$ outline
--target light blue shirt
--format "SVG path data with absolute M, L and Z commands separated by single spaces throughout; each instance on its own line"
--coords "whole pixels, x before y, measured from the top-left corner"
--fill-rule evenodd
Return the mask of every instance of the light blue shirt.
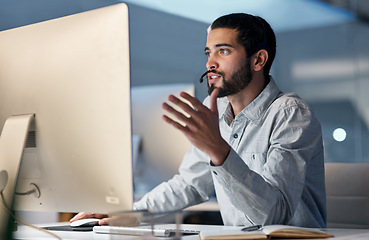
M 247 226 L 257 224 L 267 225 L 272 224 L 282 224 L 309 227 L 326 227 L 326 205 L 323 146 L 320 125 L 310 108 L 297 95 L 281 93 L 272 78 L 270 82 L 254 101 L 249 104 L 241 113 L 234 117 L 229 103 L 226 97 L 218 99 L 219 123 L 222 136 L 232 148 L 226 160 L 222 166 L 211 166 L 209 157 L 195 147 L 190 148 L 186 154 L 179 169 L 179 173 L 167 182 L 161 184 L 148 193 L 139 201 L 134 204 L 134 209 L 149 209 L 156 212 L 182 209 L 192 205 L 207 201 L 215 190 L 223 221 L 225 225 L 238 225 Z M 209 106 L 209 96 L 203 103 Z

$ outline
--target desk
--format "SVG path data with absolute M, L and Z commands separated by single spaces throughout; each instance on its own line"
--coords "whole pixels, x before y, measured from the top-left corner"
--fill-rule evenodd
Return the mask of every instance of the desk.
M 56 231 L 52 231 L 65 240 L 112 240 L 129 239 L 133 239 L 133 238 L 137 240 L 137 236 L 112 235 L 106 234 L 97 234 L 93 232 L 72 232 Z M 369 229 L 326 229 L 329 233 L 335 236 L 334 238 L 329 238 L 332 240 L 369 240 Z M 14 233 L 14 239 L 31 240 L 55 240 L 51 236 L 45 233 L 23 226 L 19 226 L 18 231 Z M 192 235 L 188 236 L 183 236 L 182 239 L 187 240 L 199 240 L 198 235 Z M 209 225 L 201 225 L 206 229 Z M 212 228 L 215 226 L 211 226 Z
M 104 234 L 98 234 L 91 231 L 87 232 L 65 231 L 50 231 L 65 240 L 110 240 L 133 239 L 137 240 L 140 238 L 137 236 L 122 235 Z M 21 225 L 15 233 L 14 231 L 13 238 L 16 240 L 57 240 L 57 239 L 46 233 L 40 231 L 36 229 Z M 198 235 L 188 235 L 183 237 L 180 239 L 191 240 L 199 240 Z M 50 226 L 55 225 L 53 226 L 63 225 L 59 223 L 54 224 L 50 224 Z M 157 239 L 171 239 L 169 238 L 154 238 Z M 205 227 L 208 226 L 209 225 L 204 225 Z M 41 225 L 44 226 L 46 225 Z

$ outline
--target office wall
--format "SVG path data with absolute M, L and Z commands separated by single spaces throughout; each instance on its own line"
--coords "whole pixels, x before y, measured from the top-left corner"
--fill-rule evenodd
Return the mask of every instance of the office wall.
M 135 86 L 161 83 L 165 84 L 176 83 L 195 83 L 196 95 L 201 99 L 206 98 L 206 84 L 200 85 L 199 80 L 200 76 L 206 71 L 205 65 L 206 59 L 204 52 L 206 41 L 206 32 L 208 24 L 176 16 L 153 10 L 130 5 L 131 12 L 130 16 L 131 62 L 132 66 L 131 71 L 132 84 Z
M 277 81 L 283 90 L 296 92 L 303 98 L 308 101 L 322 125 L 326 162 L 369 162 L 369 134 L 368 130 L 369 120 L 368 94 L 369 86 L 369 47 L 367 43 L 369 39 L 369 24 L 361 21 L 354 21 L 342 24 L 289 32 L 278 33 L 278 50 L 276 62 L 273 70 L 278 78 Z M 345 140 L 340 142 L 334 139 L 333 131 L 338 128 L 342 128 L 346 130 L 347 135 Z
M 47 0 L 0 0 L 0 31 L 21 26 L 39 22 L 76 13 L 93 9 L 113 4 L 122 1 L 116 0 Z

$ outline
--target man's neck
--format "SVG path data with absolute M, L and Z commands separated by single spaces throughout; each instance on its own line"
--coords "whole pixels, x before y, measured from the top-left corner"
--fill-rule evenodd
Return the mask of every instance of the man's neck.
M 267 80 L 262 76 L 258 77 L 256 77 L 252 79 L 247 87 L 236 94 L 228 96 L 228 99 L 231 105 L 233 110 L 234 116 L 236 116 L 255 99 L 263 90 L 269 82 L 269 79 Z

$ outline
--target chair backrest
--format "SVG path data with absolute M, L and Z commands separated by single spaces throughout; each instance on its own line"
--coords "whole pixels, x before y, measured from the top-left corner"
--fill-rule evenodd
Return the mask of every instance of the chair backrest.
M 327 202 L 327 227 L 332 228 L 369 228 L 369 163 L 325 163 L 325 170 Z

